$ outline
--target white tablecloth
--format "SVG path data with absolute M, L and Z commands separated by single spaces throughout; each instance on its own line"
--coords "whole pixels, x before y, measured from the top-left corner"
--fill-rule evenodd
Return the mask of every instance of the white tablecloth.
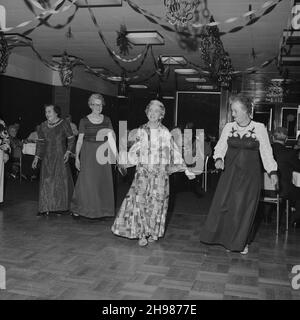
M 295 172 L 294 170 L 292 177 L 292 182 L 295 186 L 300 187 L 300 172 Z

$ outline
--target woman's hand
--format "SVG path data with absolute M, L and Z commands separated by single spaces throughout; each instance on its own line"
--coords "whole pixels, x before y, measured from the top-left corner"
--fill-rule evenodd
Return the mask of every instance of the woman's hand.
M 80 171 L 80 162 L 79 157 L 76 156 L 75 162 L 75 166 L 78 171 Z
M 5 143 L 0 146 L 0 150 L 5 151 L 9 151 L 10 149 L 10 148 L 9 144 Z
M 189 180 L 195 179 L 196 178 L 195 174 L 191 171 L 187 169 L 186 171 L 185 169 L 185 173 Z
M 32 163 L 32 169 L 36 169 L 37 168 L 38 160 L 39 160 L 38 157 L 35 157 Z
M 9 158 L 8 154 L 4 153 L 3 158 L 4 163 L 6 163 L 9 159 Z
M 117 164 L 118 171 L 120 172 L 122 176 L 126 175 L 127 173 L 127 169 L 125 165 L 121 164 Z
M 64 163 L 67 163 L 69 159 L 70 153 L 71 152 L 67 151 L 66 152 L 64 155 Z
M 215 163 L 216 170 L 217 169 L 224 170 L 224 161 L 222 159 L 218 159 Z

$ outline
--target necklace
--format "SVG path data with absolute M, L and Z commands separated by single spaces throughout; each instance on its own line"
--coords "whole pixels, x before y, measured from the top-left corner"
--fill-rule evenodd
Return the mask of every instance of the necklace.
M 244 126 L 240 125 L 236 122 L 237 127 L 239 131 L 240 130 L 241 131 L 246 130 L 246 128 L 250 125 L 251 121 L 251 119 L 248 124 Z
M 51 121 L 47 120 L 47 124 L 49 128 L 51 128 L 56 126 L 63 120 L 59 118 L 54 122 L 49 122 Z

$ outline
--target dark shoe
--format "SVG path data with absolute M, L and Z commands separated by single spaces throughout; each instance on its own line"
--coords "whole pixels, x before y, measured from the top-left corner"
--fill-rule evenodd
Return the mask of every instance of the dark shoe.
M 39 212 L 38 211 L 37 216 L 49 216 L 49 212 Z

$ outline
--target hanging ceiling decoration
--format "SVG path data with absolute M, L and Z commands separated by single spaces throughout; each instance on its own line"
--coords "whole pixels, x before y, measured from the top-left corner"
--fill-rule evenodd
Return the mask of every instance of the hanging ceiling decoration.
M 233 69 L 229 55 L 225 50 L 222 42 L 220 38 L 220 33 L 213 17 L 207 7 L 207 4 L 205 0 L 195 11 L 193 21 L 184 27 L 176 27 L 179 45 L 189 51 L 199 51 L 201 60 L 204 69 L 209 72 L 210 78 L 213 83 L 223 86 L 228 87 L 232 79 Z M 203 27 L 198 27 L 200 24 Z M 197 24 L 197 27 L 193 26 Z
M 6 72 L 6 68 L 8 64 L 8 60 L 10 52 L 9 49 L 7 41 L 2 33 L 1 32 L 0 39 L 0 73 L 4 73 Z
M 32 44 L 32 39 L 17 33 L 4 33 L 0 32 L 0 73 L 5 73 L 8 63 L 9 56 L 11 52 L 14 48 L 19 47 L 31 46 Z
M 70 56 L 66 51 L 60 56 L 53 56 L 52 60 L 57 63 L 58 70 L 61 81 L 63 85 L 63 86 L 67 87 L 71 85 L 73 77 L 73 68 L 77 65 L 82 64 L 82 60 L 81 59 L 74 56 Z
M 164 5 L 167 11 L 166 14 L 166 18 L 168 22 L 172 25 L 185 26 L 188 22 L 192 21 L 194 17 L 194 13 L 197 8 L 202 1 L 203 0 L 164 0 Z

